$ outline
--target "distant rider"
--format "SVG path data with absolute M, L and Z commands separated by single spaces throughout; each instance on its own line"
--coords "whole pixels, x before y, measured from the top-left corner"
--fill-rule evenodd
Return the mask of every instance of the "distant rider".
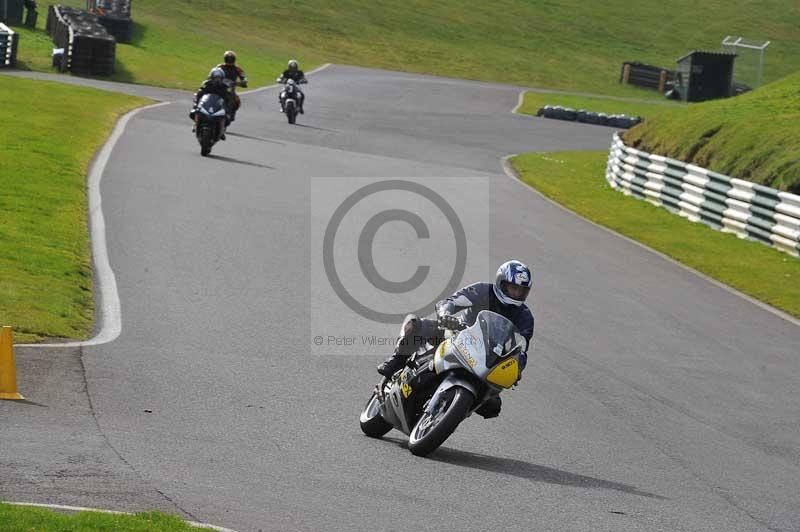
M 216 67 L 222 69 L 225 75 L 225 79 L 230 82 L 230 90 L 233 94 L 234 106 L 231 112 L 231 120 L 234 120 L 237 112 L 241 105 L 241 100 L 238 94 L 237 95 L 235 89 L 238 81 L 238 86 L 246 89 L 248 83 L 247 78 L 243 69 L 239 67 L 236 63 L 237 58 L 235 52 L 229 50 L 224 53 L 223 58 L 223 62 Z
M 288 67 L 277 80 L 278 83 L 284 84 L 290 79 L 295 82 L 299 98 L 298 105 L 298 109 L 299 113 L 304 114 L 303 106 L 305 98 L 304 93 L 299 88 L 299 83 L 307 83 L 307 80 L 303 71 L 299 69 L 298 61 L 292 59 L 288 61 Z M 279 100 L 281 108 L 281 112 L 285 112 L 284 102 L 285 100 L 285 91 L 281 91 L 279 95 Z
M 231 120 L 230 113 L 234 105 L 233 96 L 225 83 L 225 75 L 222 69 L 216 67 L 210 71 L 208 78 L 203 83 L 200 88 L 195 94 L 193 100 L 193 107 L 189 115 L 192 120 L 195 120 L 198 105 L 202 97 L 207 94 L 214 94 L 223 98 L 226 108 L 226 126 L 229 126 Z M 221 136 L 222 141 L 226 139 L 224 130 Z
M 444 340 L 444 329 L 455 328 L 460 321 L 453 315 L 464 310 L 461 320 L 468 326 L 473 325 L 479 312 L 486 310 L 498 313 L 511 321 L 526 340 L 525 351 L 521 354 L 520 361 L 521 368 L 525 367 L 527 360 L 527 352 L 533 334 L 534 324 L 533 314 L 525 302 L 531 289 L 532 279 L 530 269 L 520 261 L 512 260 L 502 264 L 498 269 L 494 283 L 477 283 L 464 287 L 448 298 L 436 304 L 437 320 L 421 318 L 409 314 L 403 322 L 393 355 L 378 367 L 377 372 L 386 377 L 390 377 L 404 367 L 412 354 L 429 342 L 436 346 Z M 495 417 L 500 413 L 501 403 L 499 396 L 483 404 L 476 412 L 486 418 Z

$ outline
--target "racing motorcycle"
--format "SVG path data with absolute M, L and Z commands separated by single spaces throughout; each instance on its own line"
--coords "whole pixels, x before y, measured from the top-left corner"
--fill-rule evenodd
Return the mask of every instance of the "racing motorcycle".
M 298 111 L 299 99 L 303 97 L 297 83 L 291 79 L 285 80 L 285 87 L 280 95 L 286 117 L 289 124 L 295 124 Z M 299 84 L 308 83 L 304 80 L 300 80 Z M 282 78 L 277 78 L 280 83 Z
M 226 126 L 227 112 L 224 99 L 215 94 L 204 94 L 197 105 L 196 110 L 194 110 L 195 130 L 196 137 L 201 147 L 201 155 L 205 157 L 209 155 L 214 144 L 219 141 L 225 132 Z
M 367 436 L 380 438 L 394 428 L 408 435 L 408 448 L 414 455 L 425 456 L 435 450 L 453 433 L 460 423 L 486 402 L 518 383 L 522 369 L 520 358 L 526 343 L 512 322 L 499 314 L 485 310 L 480 312 L 472 326 L 448 330 L 444 341 L 437 346 L 426 346 L 412 355 L 406 367 L 378 384 L 360 416 L 360 427 Z

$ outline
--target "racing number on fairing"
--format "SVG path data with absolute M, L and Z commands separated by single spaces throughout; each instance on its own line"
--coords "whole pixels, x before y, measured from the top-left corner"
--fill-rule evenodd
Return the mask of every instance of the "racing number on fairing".
M 411 386 L 407 383 L 402 383 L 401 387 L 401 391 L 404 398 L 405 399 L 406 399 L 411 395 L 412 391 L 413 391 Z

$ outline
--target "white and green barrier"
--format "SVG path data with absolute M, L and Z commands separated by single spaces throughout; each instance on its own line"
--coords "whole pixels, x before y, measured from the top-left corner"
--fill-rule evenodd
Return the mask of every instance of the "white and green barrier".
M 663 207 L 696 222 L 702 222 L 719 230 L 733 233 L 740 237 L 757 240 L 796 256 L 800 256 L 800 196 L 724 175 L 687 163 L 628 147 L 624 143 L 619 134 L 615 134 L 612 143 L 605 177 L 613 188 Z

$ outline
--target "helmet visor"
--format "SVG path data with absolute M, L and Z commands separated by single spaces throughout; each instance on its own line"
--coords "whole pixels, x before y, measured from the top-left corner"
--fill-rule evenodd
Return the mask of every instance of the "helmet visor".
M 524 302 L 527 298 L 530 291 L 530 287 L 521 286 L 507 282 L 503 282 L 501 285 L 501 289 L 505 295 L 514 300 Z

